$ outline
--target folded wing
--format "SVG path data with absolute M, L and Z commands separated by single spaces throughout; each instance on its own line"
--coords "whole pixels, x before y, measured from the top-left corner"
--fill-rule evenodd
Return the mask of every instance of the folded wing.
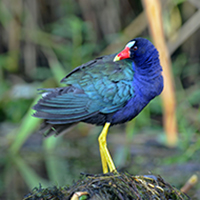
M 38 102 L 33 108 L 37 112 L 33 115 L 39 118 L 46 119 L 46 122 L 52 124 L 72 124 L 81 121 L 87 121 L 86 119 L 93 117 L 100 113 L 105 115 L 115 112 L 124 106 L 130 98 L 131 99 L 134 95 L 134 89 L 132 85 L 133 77 L 134 73 L 132 69 L 132 65 L 128 61 L 112 62 L 115 55 L 111 55 L 98 58 L 85 64 L 80 66 L 75 69 L 62 80 L 62 82 L 68 85 L 67 87 L 51 89 L 43 89 L 44 91 L 41 98 Z

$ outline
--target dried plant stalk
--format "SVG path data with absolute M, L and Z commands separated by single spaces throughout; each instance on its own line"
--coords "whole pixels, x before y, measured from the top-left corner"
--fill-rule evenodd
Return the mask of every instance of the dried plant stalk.
M 161 10 L 161 5 L 159 0 L 143 0 L 143 3 L 146 13 L 149 24 L 150 31 L 155 45 L 159 51 L 160 55 L 161 64 L 163 68 L 164 78 L 164 90 L 162 94 L 163 105 L 164 115 L 164 121 L 163 121 L 166 134 L 167 134 L 167 144 L 170 146 L 175 146 L 177 142 L 177 125 L 175 111 L 176 108 L 174 87 L 174 83 L 171 71 L 171 63 L 169 53 L 165 42 L 163 28 Z

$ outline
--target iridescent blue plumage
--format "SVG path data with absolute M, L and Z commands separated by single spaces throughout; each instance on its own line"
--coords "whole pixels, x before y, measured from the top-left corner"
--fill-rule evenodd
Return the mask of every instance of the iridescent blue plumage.
M 115 58 L 116 54 L 101 57 L 91 61 L 76 68 L 64 78 L 60 81 L 68 86 L 67 87 L 52 89 L 44 89 L 45 92 L 42 97 L 34 107 L 36 112 L 33 116 L 45 119 L 47 123 L 58 128 L 60 123 L 63 128 L 75 123 L 80 122 L 80 121 L 99 125 L 103 125 L 107 122 L 111 122 L 111 125 L 123 123 L 132 119 L 148 104 L 151 99 L 160 94 L 163 88 L 163 79 L 161 73 L 162 69 L 160 65 L 157 49 L 146 39 L 140 38 L 136 38 L 127 46 L 129 57 L 115 62 L 112 60 Z

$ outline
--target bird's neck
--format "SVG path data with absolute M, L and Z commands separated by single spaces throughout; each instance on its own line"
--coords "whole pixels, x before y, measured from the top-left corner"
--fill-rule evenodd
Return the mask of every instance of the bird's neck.
M 155 57 L 150 56 L 148 57 L 146 57 L 146 59 L 137 60 L 135 63 L 134 70 L 138 77 L 142 77 L 148 79 L 154 79 L 159 76 L 161 76 L 162 68 L 160 64 L 160 62 L 158 56 L 153 56 Z
M 162 68 L 160 65 L 160 61 L 159 61 L 158 57 L 154 58 L 151 57 L 151 59 L 146 59 L 145 62 L 137 63 L 135 64 L 134 83 L 133 83 L 135 88 L 140 96 L 143 96 L 143 99 L 149 101 L 153 98 L 161 93 L 163 89 L 163 85 Z

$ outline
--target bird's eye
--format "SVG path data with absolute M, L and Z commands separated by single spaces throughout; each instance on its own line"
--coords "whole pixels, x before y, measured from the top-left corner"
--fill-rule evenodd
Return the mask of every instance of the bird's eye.
M 135 51 L 139 48 L 137 46 L 133 46 L 133 50 Z

